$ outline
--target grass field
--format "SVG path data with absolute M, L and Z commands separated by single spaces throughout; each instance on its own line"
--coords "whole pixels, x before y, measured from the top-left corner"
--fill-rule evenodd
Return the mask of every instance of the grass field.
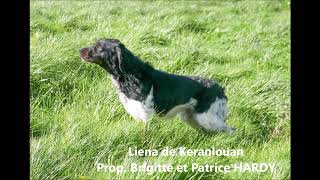
M 136 178 L 147 179 L 184 179 L 189 178 L 202 179 L 290 179 L 290 21 L 290 9 L 288 1 L 231 1 L 179 2 L 143 2 L 129 1 L 125 2 L 85 1 L 31 1 L 30 40 L 30 86 L 31 90 L 30 151 L 30 172 L 32 179 L 76 179 L 83 176 L 92 179 L 107 179 L 111 178 L 128 179 Z M 119 101 L 110 79 L 105 71 L 100 67 L 80 61 L 78 49 L 105 37 L 118 38 L 134 53 L 157 68 L 166 71 L 179 74 L 194 75 L 217 79 L 225 89 L 228 99 L 229 113 L 227 123 L 238 129 L 234 135 L 220 133 L 208 135 L 196 131 L 186 125 L 177 118 L 172 120 L 155 117 L 146 125 L 131 118 L 124 110 Z M 97 172 L 95 164 L 97 162 L 128 167 L 131 162 L 142 163 L 147 160 L 151 163 L 170 164 L 174 165 L 195 163 L 224 164 L 239 162 L 258 162 L 277 163 L 276 171 L 261 173 L 203 173 L 189 172 L 155 173 L 151 175 L 144 173 L 125 173 L 118 175 L 114 173 Z M 174 148 L 184 146 L 190 149 L 217 148 L 244 149 L 244 157 L 128 157 L 128 147 L 136 147 L 144 149 L 160 149 L 168 146 Z

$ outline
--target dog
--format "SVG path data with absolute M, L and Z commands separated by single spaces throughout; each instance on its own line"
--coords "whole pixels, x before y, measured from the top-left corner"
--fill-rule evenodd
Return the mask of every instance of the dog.
M 97 64 L 107 71 L 111 76 L 112 81 L 118 92 L 119 98 L 125 109 L 134 119 L 141 120 L 146 123 L 154 114 L 171 118 L 177 116 L 192 127 L 196 129 L 201 129 L 210 132 L 227 132 L 232 133 L 236 130 L 228 126 L 225 121 L 227 116 L 227 98 L 222 87 L 218 85 L 216 81 L 199 77 L 191 76 L 185 76 L 172 74 L 155 69 L 148 63 L 142 61 L 130 51 L 118 39 L 100 39 L 94 45 L 80 49 L 80 56 L 83 61 Z

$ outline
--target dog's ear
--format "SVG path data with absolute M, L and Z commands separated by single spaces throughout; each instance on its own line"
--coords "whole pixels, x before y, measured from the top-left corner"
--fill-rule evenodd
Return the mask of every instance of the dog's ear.
M 113 53 L 112 60 L 113 62 L 116 66 L 121 72 L 124 72 L 122 66 L 122 54 L 121 45 L 119 41 L 112 44 L 112 49 Z
M 119 46 L 115 47 L 115 48 L 118 60 L 118 65 L 121 72 L 123 72 L 122 65 L 122 54 L 120 46 Z

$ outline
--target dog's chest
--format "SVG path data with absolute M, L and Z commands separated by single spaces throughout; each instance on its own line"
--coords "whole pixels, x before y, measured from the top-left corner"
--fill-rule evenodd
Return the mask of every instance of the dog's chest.
M 118 91 L 120 101 L 123 105 L 126 111 L 132 116 L 136 119 L 141 120 L 143 120 L 145 123 L 150 118 L 155 111 L 154 107 L 153 94 L 153 87 L 151 87 L 150 91 L 147 97 L 144 101 L 139 101 L 132 99 L 128 98 L 125 94 L 119 91 L 119 93 Z

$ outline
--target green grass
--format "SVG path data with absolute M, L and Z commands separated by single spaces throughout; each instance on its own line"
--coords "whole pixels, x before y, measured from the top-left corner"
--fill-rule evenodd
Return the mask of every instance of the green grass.
M 91 179 L 106 179 L 110 178 L 129 179 L 135 178 L 150 179 L 192 178 L 199 179 L 290 179 L 290 49 L 289 45 L 290 27 L 290 12 L 287 1 L 248 1 L 163 2 L 163 1 L 149 2 L 59 1 L 31 1 L 30 42 L 31 46 L 30 85 L 31 90 L 30 151 L 31 179 L 71 179 L 85 176 Z M 118 38 L 134 53 L 158 69 L 178 74 L 193 75 L 217 79 L 225 89 L 228 97 L 229 114 L 227 122 L 231 126 L 237 128 L 237 133 L 233 135 L 221 133 L 209 135 L 198 132 L 186 125 L 177 118 L 172 120 L 155 117 L 146 126 L 141 122 L 136 121 L 127 114 L 120 103 L 110 79 L 105 71 L 97 66 L 82 62 L 79 57 L 78 49 L 105 37 Z M 192 164 L 190 162 L 228 164 L 238 162 L 260 162 L 277 163 L 276 172 L 256 173 L 200 173 L 186 172 L 158 173 L 150 175 L 143 173 L 125 173 L 121 174 L 97 172 L 95 163 L 100 162 L 108 164 L 128 166 L 132 162 L 142 163 L 147 160 L 154 163 L 173 164 Z M 183 146 L 193 149 L 216 147 L 225 148 L 244 149 L 244 157 L 128 157 L 128 146 L 146 149 Z

